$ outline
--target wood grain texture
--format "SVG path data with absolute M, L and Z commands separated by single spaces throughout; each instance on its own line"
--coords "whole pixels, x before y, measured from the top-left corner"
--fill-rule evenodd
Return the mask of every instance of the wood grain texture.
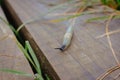
M 56 23 L 45 23 L 41 20 L 39 20 L 30 24 L 25 25 L 25 27 L 21 31 L 24 37 L 30 41 L 34 49 L 42 64 L 48 73 L 52 76 L 54 80 L 96 80 L 96 78 L 110 68 L 116 65 L 117 65 L 108 44 L 107 39 L 106 37 L 100 38 L 101 39 L 96 39 L 96 37 L 100 35 L 105 33 L 105 23 L 100 21 L 101 22 L 85 23 L 85 20 L 91 17 L 95 17 L 95 15 L 86 15 L 78 18 L 76 24 L 74 28 L 74 35 L 71 46 L 66 51 L 62 52 L 58 51 L 60 50 L 56 50 L 53 48 L 59 47 L 62 43 L 63 36 L 67 27 L 66 22 Z M 39 0 L 24 0 L 23 2 L 19 0 L 9 0 L 5 0 L 5 3 L 8 10 L 13 17 L 16 23 L 19 25 L 25 22 L 30 19 L 34 18 L 42 13 L 46 12 L 50 7 L 50 5 L 49 7 L 50 2 L 49 0 L 47 4 L 47 0 L 43 1 Z M 119 50 L 120 42 L 119 44 L 120 38 L 120 33 L 116 33 L 110 36 L 111 40 L 116 53 L 119 60 L 120 62 L 120 48 Z M 119 18 L 118 20 L 113 20 L 109 27 L 111 31 L 119 29 L 120 22 Z M 104 79 L 107 80 L 113 80 L 114 75 L 120 73 L 120 70 L 118 70 L 113 73 L 106 78 Z M 57 4 L 59 1 L 55 0 Z
M 1 19 L 0 21 L 0 69 L 4 69 L 2 68 L 6 69 L 15 70 L 31 74 L 33 74 L 32 70 L 29 64 L 21 50 L 19 49 L 15 41 L 12 37 L 12 36 L 15 37 L 14 35 L 7 24 L 5 24 Z M 1 72 L 0 70 L 0 80 L 34 80 L 33 78 L 29 77 L 22 76 L 9 73 L 5 72 Z M 4 18 L 5 19 L 4 13 L 3 12 L 0 6 L 0 16 Z

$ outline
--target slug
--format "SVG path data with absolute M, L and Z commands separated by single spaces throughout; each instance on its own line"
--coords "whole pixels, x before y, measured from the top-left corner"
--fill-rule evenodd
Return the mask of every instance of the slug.
M 61 47 L 59 48 L 54 48 L 56 49 L 60 49 L 58 50 L 65 51 L 63 50 L 67 49 L 71 42 L 73 34 L 73 24 L 69 26 L 65 34 L 63 39 L 63 43 Z

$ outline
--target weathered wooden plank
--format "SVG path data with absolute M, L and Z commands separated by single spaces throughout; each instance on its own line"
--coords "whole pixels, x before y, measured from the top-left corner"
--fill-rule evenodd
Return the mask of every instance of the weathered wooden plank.
M 26 39 L 30 40 L 32 45 L 41 61 L 42 64 L 51 76 L 56 80 L 94 80 L 100 75 L 110 68 L 116 65 L 117 65 L 108 44 L 107 39 L 106 37 L 100 38 L 101 39 L 96 39 L 96 37 L 104 33 L 105 33 L 105 25 L 103 22 L 89 23 L 85 23 L 84 21 L 92 16 L 96 16 L 94 15 L 86 15 L 88 16 L 83 16 L 78 19 L 76 24 L 74 28 L 74 35 L 71 46 L 70 45 L 69 49 L 64 52 L 61 52 L 58 50 L 53 49 L 61 45 L 64 33 L 67 27 L 66 24 L 62 23 L 45 23 L 40 20 L 30 24 L 25 25 L 25 27 L 22 31 L 23 35 Z M 5 0 L 6 7 L 7 7 L 10 13 L 13 17 L 15 21 L 18 25 L 25 22 L 30 19 L 34 18 L 40 14 L 48 10 L 50 6 L 48 6 L 50 2 L 51 1 L 48 1 L 49 3 L 39 0 L 24 0 L 24 4 L 19 0 L 14 0 L 14 2 L 11 0 Z M 120 62 L 120 56 L 119 52 L 120 52 L 119 48 L 120 44 L 119 42 L 120 40 L 119 36 L 120 37 L 119 33 L 115 33 L 117 34 L 111 35 L 111 40 L 116 53 L 119 60 Z M 110 31 L 119 29 L 119 22 L 120 20 L 116 20 L 112 22 L 110 26 Z M 114 76 L 113 75 L 120 73 L 120 71 L 118 71 L 106 78 L 106 80 L 112 80 Z M 59 2 L 60 1 L 56 2 L 59 3 Z
M 15 70 L 31 74 L 33 74 L 33 73 L 29 64 L 21 50 L 19 49 L 15 41 L 12 37 L 12 36 L 15 37 L 14 35 L 7 24 L 5 24 L 1 19 L 0 21 L 0 69 L 6 69 Z M 0 80 L 33 80 L 33 78 L 24 76 L 17 75 L 5 72 L 1 72 L 0 70 Z M 4 18 L 5 20 L 5 17 L 1 8 L 0 9 L 0 16 Z

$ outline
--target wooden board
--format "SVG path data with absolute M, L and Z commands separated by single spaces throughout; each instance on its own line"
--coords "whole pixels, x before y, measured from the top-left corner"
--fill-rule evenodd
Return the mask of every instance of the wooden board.
M 87 23 L 84 21 L 92 16 L 95 17 L 95 15 L 87 15 L 79 17 L 74 28 L 74 35 L 71 46 L 66 51 L 62 52 L 59 52 L 61 51 L 53 49 L 60 46 L 62 42 L 63 36 L 67 27 L 67 22 L 55 23 L 45 23 L 41 20 L 39 20 L 30 24 L 25 25 L 25 27 L 21 31 L 24 37 L 30 41 L 33 47 L 45 70 L 52 76 L 53 80 L 94 80 L 103 73 L 110 68 L 116 65 L 118 65 L 117 64 L 113 56 L 108 44 L 107 39 L 106 37 L 101 37 L 103 38 L 97 39 L 96 37 L 105 33 L 105 23 L 101 22 Z M 44 0 L 24 0 L 23 2 L 19 0 L 9 0 L 5 0 L 5 4 L 8 10 L 13 17 L 14 21 L 19 25 L 31 19 L 36 17 L 42 13 L 46 12 L 50 7 L 49 4 L 51 4 L 49 0 L 47 4 L 47 0 L 43 1 Z M 120 33 L 116 33 L 110 36 L 116 55 L 120 62 L 120 48 L 119 50 L 120 45 L 119 40 L 120 42 Z M 110 31 L 116 30 L 119 29 L 120 22 L 119 18 L 118 20 L 113 20 L 110 26 Z M 118 70 L 113 73 L 106 78 L 104 79 L 107 80 L 113 80 L 114 76 L 119 73 L 120 73 L 120 70 Z M 55 0 L 58 5 L 59 1 Z
M 6 69 L 15 70 L 31 74 L 33 74 L 32 70 L 29 64 L 21 50 L 19 49 L 15 41 L 12 37 L 12 36 L 15 37 L 11 30 L 10 30 L 9 26 L 5 24 L 1 19 L 0 22 L 0 69 Z M 33 78 L 19 75 L 11 74 L 12 73 L 2 72 L 0 70 L 0 80 L 34 80 Z M 1 8 L 0 9 L 0 16 L 4 18 L 5 20 L 5 17 Z

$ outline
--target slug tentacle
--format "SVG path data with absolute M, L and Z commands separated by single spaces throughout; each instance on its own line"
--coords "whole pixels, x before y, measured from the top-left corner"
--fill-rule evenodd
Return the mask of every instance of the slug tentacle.
M 66 46 L 64 44 L 63 46 L 59 48 L 54 48 L 56 49 L 60 49 L 58 50 L 64 51 L 64 50 Z

